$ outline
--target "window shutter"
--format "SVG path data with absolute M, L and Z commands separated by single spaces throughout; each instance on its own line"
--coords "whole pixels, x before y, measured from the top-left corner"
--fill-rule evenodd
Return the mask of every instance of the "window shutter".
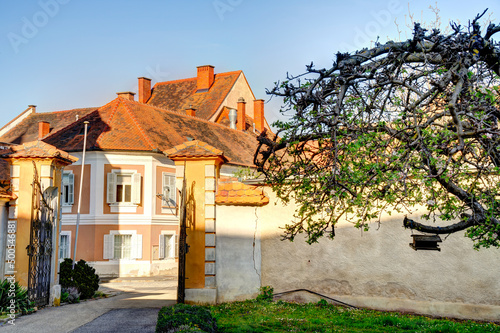
M 136 234 L 137 235 L 132 235 L 132 259 L 142 259 L 142 235 Z
M 174 207 L 176 204 L 176 183 L 176 177 L 171 175 L 169 176 L 170 184 L 170 195 L 171 203 Z
M 179 239 L 178 234 L 176 234 L 174 235 L 175 243 L 174 247 L 175 249 L 175 258 L 178 258 L 179 256 Z
M 74 202 L 74 174 L 70 173 L 68 176 L 68 204 L 73 204 Z
M 108 235 L 104 235 L 103 254 L 103 259 L 113 259 L 114 237 L 114 235 L 112 235 L 106 234 Z
M 132 203 L 136 204 L 140 204 L 141 196 L 141 174 L 139 173 L 136 173 L 132 174 Z
M 116 203 L 116 190 L 117 174 L 115 173 L 108 173 L 107 176 L 107 203 Z
M 169 185 L 167 173 L 163 172 L 162 174 L 163 196 L 162 202 L 162 206 L 166 206 L 168 205 L 169 191 Z
M 165 236 L 162 234 L 160 234 L 159 237 L 159 259 L 164 259 L 165 257 Z

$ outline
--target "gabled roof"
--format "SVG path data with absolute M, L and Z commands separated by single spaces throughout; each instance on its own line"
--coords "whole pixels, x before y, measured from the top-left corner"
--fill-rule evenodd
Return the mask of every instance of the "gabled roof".
M 33 141 L 38 139 L 38 124 L 43 121 L 50 123 L 51 132 L 57 131 L 67 126 L 75 121 L 77 116 L 80 118 L 96 110 L 98 108 L 85 108 L 62 111 L 38 113 L 31 113 L 17 125 L 0 137 L 0 141 L 16 144 L 20 144 L 24 142 Z
M 164 151 L 190 140 L 200 140 L 223 152 L 225 157 L 229 159 L 230 163 L 249 166 L 253 165 L 253 155 L 257 146 L 256 134 L 231 129 L 225 126 L 187 115 L 184 113 L 172 111 L 118 97 L 113 101 L 81 118 L 68 126 L 50 134 L 42 140 L 66 151 L 81 151 L 83 147 L 84 121 L 88 121 L 87 150 L 155 151 Z
M 242 75 L 242 71 L 235 71 L 215 74 L 214 82 L 207 92 L 197 92 L 197 77 L 173 81 L 161 82 L 154 85 L 151 97 L 148 101 L 147 104 L 176 111 L 184 111 L 185 109 L 192 108 L 196 109 L 196 116 L 205 119 L 210 119 L 219 108 L 226 97 L 236 82 L 239 76 Z

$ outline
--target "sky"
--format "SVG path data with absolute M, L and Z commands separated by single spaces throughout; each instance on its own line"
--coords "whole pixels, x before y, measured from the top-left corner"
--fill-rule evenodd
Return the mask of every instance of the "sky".
M 243 71 L 256 97 L 266 99 L 265 114 L 270 123 L 282 118 L 279 112 L 281 101 L 266 95 L 266 89 L 272 88 L 275 82 L 286 78 L 287 73 L 298 74 L 305 72 L 305 65 L 313 62 L 319 68 L 330 67 L 337 51 L 346 52 L 369 46 L 375 41 L 403 40 L 411 37 L 411 20 L 432 24 L 436 19 L 435 11 L 428 7 L 438 8 L 443 28 L 452 20 L 465 24 L 477 14 L 489 7 L 485 19 L 500 23 L 500 0 L 455 1 L 349 0 L 301 0 L 187 0 L 181 1 L 159 0 L 32 0 L 14 1 L 0 0 L 0 128 L 31 105 L 37 105 L 37 113 L 103 105 L 116 98 L 116 92 L 137 90 L 137 77 L 145 76 L 151 78 L 154 83 L 196 76 L 196 66 L 213 64 L 216 73 L 238 70 Z

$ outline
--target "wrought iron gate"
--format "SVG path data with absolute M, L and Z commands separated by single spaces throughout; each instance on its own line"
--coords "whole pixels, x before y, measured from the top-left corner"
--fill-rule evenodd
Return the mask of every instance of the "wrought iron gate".
M 49 304 L 50 290 L 51 269 L 52 249 L 52 236 L 54 216 L 54 209 L 49 206 L 45 196 L 42 192 L 36 169 L 34 165 L 35 171 L 33 185 L 33 193 L 32 202 L 33 206 L 30 233 L 30 243 L 27 248 L 29 259 L 28 294 L 29 299 L 34 302 L 35 306 L 43 306 Z
M 180 222 L 179 249 L 178 277 L 177 302 L 180 303 L 184 303 L 185 299 L 185 285 L 186 269 L 185 265 L 186 259 L 186 255 L 188 247 L 186 240 L 187 236 L 186 229 L 186 221 L 187 217 L 186 210 L 187 201 L 186 188 L 186 180 L 184 176 L 182 189 L 180 197 L 181 198 L 180 209 Z

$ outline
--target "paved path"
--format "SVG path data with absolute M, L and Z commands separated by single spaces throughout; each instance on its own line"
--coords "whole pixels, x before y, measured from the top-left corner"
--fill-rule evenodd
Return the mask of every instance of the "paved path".
M 143 278 L 116 280 L 112 282 L 102 284 L 100 288 L 103 292 L 116 294 L 116 296 L 103 299 L 86 301 L 76 304 L 70 304 L 59 307 L 47 307 L 29 315 L 17 318 L 14 326 L 6 324 L 0 328 L 0 333 L 7 332 L 40 333 L 61 333 L 72 332 L 76 333 L 91 332 L 154 332 L 158 310 L 162 307 L 175 304 L 177 280 L 172 277 L 163 277 L 161 278 Z

